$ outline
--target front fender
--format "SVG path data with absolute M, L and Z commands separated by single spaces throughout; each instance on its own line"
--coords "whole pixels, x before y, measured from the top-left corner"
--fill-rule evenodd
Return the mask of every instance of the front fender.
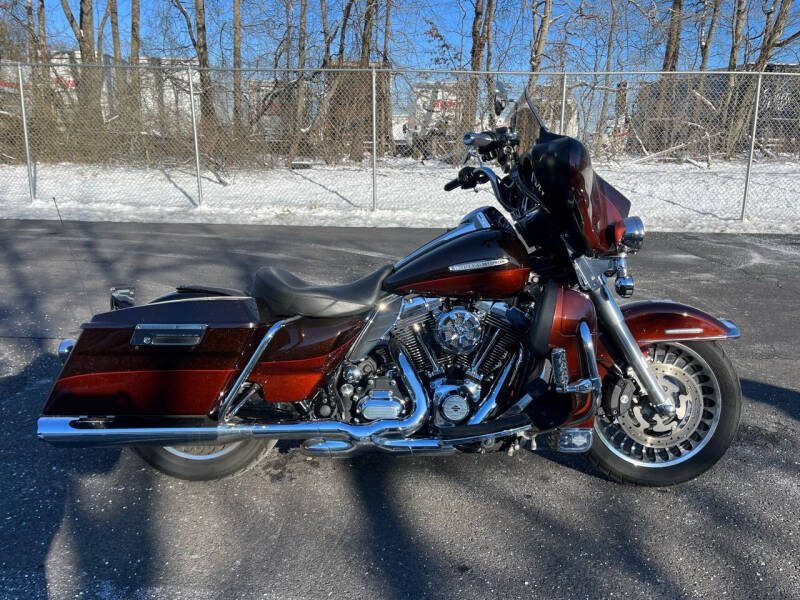
M 639 301 L 622 305 L 620 308 L 629 329 L 639 344 L 667 341 L 714 340 L 734 339 L 741 337 L 738 327 L 731 321 L 718 319 L 694 307 L 669 301 Z

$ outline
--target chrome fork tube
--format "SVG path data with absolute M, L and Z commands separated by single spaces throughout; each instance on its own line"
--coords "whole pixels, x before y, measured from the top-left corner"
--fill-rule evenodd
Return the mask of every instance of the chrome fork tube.
M 669 417 L 674 416 L 676 409 L 674 404 L 667 396 L 653 373 L 638 344 L 626 324 L 622 312 L 614 299 L 605 280 L 601 285 L 589 291 L 596 307 L 599 319 L 616 344 L 628 362 L 637 380 L 647 394 L 650 402 L 661 415 Z

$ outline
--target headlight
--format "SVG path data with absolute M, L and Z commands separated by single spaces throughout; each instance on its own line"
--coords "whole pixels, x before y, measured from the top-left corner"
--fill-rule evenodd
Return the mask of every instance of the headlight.
M 618 252 L 628 254 L 634 254 L 640 250 L 643 243 L 645 232 L 644 226 L 642 220 L 638 217 L 629 217 L 623 220 L 624 229 L 618 245 Z

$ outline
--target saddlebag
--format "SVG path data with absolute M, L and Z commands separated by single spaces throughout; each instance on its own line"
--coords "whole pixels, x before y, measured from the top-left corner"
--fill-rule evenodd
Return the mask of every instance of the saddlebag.
M 44 406 L 43 414 L 48 416 L 205 415 L 214 409 L 256 347 L 265 327 L 255 299 L 241 296 L 189 297 L 163 301 L 101 313 L 85 324 Z

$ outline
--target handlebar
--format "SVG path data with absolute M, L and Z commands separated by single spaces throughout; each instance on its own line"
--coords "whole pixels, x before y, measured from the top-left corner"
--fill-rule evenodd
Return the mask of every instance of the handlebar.
M 485 148 L 494 144 L 498 141 L 497 135 L 493 132 L 483 132 L 479 133 L 469 132 L 464 134 L 463 141 L 466 146 L 473 146 L 477 148 Z
M 461 186 L 461 183 L 458 178 L 456 178 L 452 180 L 445 184 L 444 189 L 446 191 L 451 191 Z

